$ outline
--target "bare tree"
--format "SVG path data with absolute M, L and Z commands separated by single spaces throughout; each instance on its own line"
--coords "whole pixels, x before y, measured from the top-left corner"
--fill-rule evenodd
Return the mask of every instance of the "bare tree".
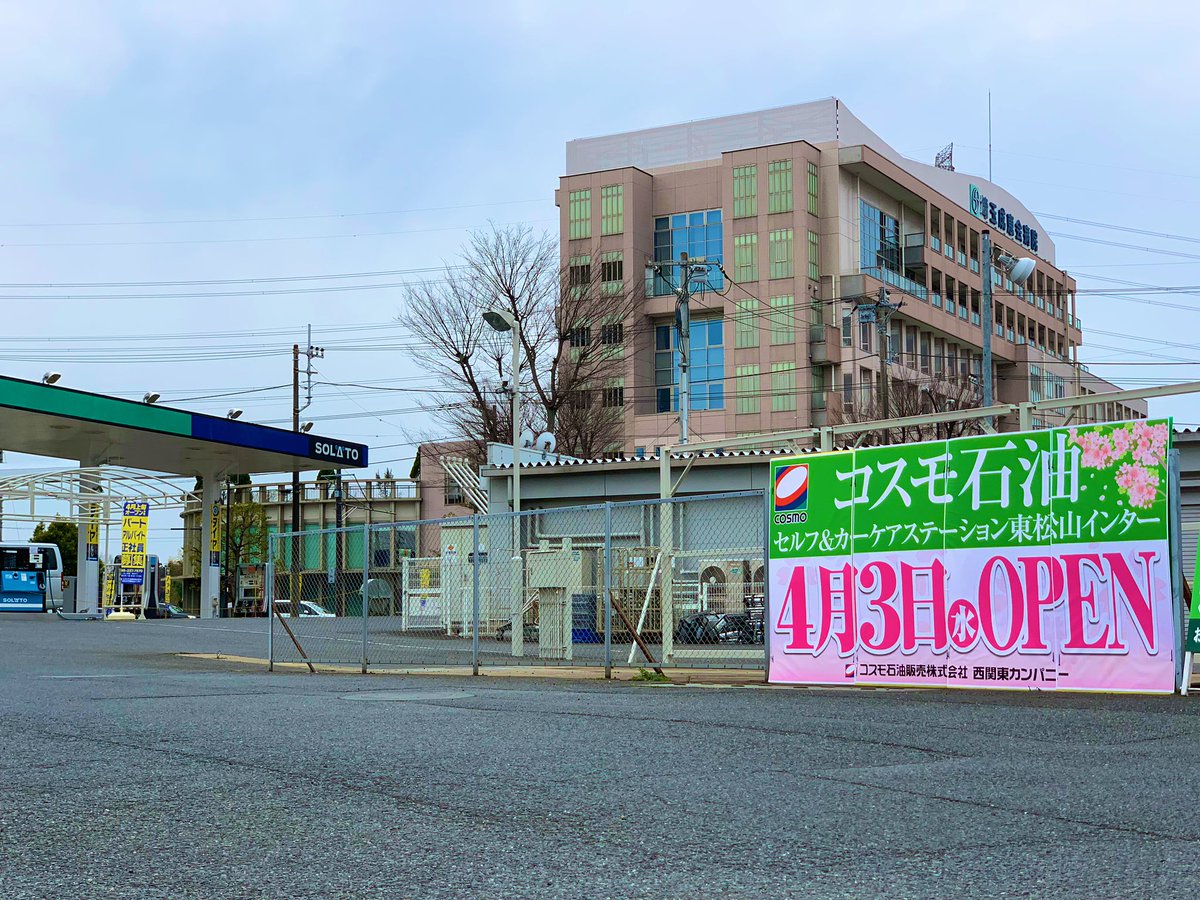
M 883 407 L 881 392 L 876 384 L 859 385 L 852 403 L 842 401 L 840 405 L 830 408 L 830 424 L 865 424 L 887 419 L 910 417 L 980 407 L 982 398 L 976 381 L 968 376 L 951 375 L 947 376 L 923 376 L 915 380 L 892 377 L 889 385 L 887 409 Z M 952 421 L 863 431 L 857 443 L 864 446 L 938 440 L 983 433 L 981 420 L 966 418 Z
M 520 426 L 555 432 L 561 453 L 594 456 L 621 439 L 623 397 L 617 381 L 623 373 L 624 326 L 637 308 L 639 296 L 635 281 L 625 279 L 624 260 L 595 251 L 560 267 L 556 242 L 525 227 L 492 227 L 472 234 L 458 264 L 446 266 L 440 278 L 408 287 L 397 320 L 427 345 L 415 353 L 438 383 L 432 415 L 449 439 L 470 441 L 475 459 L 483 459 L 488 442 L 509 443 L 513 439 L 509 392 L 500 386 L 510 375 L 511 337 L 493 331 L 481 318 L 487 309 L 505 310 L 519 322 L 523 357 L 519 385 L 525 399 Z

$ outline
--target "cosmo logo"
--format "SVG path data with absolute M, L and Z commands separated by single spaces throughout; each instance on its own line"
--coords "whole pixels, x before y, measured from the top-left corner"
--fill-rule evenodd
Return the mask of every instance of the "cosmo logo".
M 795 464 L 780 467 L 776 471 L 774 481 L 773 507 L 775 512 L 774 521 L 778 524 L 805 522 L 808 514 L 802 511 L 807 510 L 809 481 L 809 468 L 807 464 Z

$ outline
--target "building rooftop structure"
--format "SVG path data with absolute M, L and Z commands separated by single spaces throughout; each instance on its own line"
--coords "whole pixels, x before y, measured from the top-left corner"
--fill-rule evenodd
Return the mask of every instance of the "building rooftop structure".
M 610 451 L 646 455 L 680 441 L 683 344 L 670 269 L 642 278 L 647 263 L 671 263 L 683 252 L 710 265 L 705 279 L 693 284 L 687 349 L 690 439 L 708 440 L 979 406 L 984 326 L 991 336 L 996 402 L 1013 403 L 1113 391 L 1077 361 L 1083 335 L 1074 280 L 1058 267 L 1055 245 L 1027 205 L 1001 186 L 977 176 L 907 159 L 852 114 L 840 100 L 831 98 L 793 106 L 571 141 L 558 192 L 562 263 L 573 283 L 586 284 L 599 264 L 606 294 L 638 295 L 633 316 L 600 329 L 577 329 L 572 340 L 589 341 L 599 332 L 625 366 L 596 402 L 623 406 L 623 431 Z M 1018 284 L 982 254 L 985 229 L 996 253 L 1036 260 L 1034 273 Z M 1075 422 L 1145 416 L 1143 401 L 1087 407 Z M 983 323 L 982 280 L 991 275 L 994 321 Z M 1049 427 L 1066 419 L 1051 411 L 1035 424 Z
M 721 159 L 728 152 L 802 141 L 815 145 L 834 143 L 844 146 L 864 145 L 947 197 L 967 207 L 972 184 L 988 187 L 988 196 L 1026 223 L 1036 222 L 1036 216 L 1003 187 L 979 177 L 930 165 L 905 157 L 857 118 L 838 97 L 732 115 L 715 117 L 610 135 L 575 139 L 566 144 L 566 176 L 630 167 L 648 171 Z M 1055 263 L 1055 245 L 1042 231 L 1037 255 L 1051 263 Z

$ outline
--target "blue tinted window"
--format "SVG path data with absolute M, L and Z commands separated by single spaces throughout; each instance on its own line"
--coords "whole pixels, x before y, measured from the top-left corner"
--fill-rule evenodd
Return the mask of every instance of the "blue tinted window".
M 656 327 L 656 350 L 669 350 L 672 345 L 672 327 L 668 325 L 661 325 Z
M 683 252 L 694 258 L 704 258 L 715 264 L 723 263 L 723 224 L 720 210 L 707 210 L 655 218 L 654 257 L 655 262 L 677 261 Z M 692 279 L 691 290 L 696 293 L 724 289 L 724 280 L 720 272 L 713 267 L 706 278 Z M 671 271 L 672 278 L 655 277 L 647 283 L 647 288 L 654 297 L 672 294 L 672 285 L 677 283 L 678 271 Z
M 715 410 L 724 408 L 724 379 L 723 318 L 692 320 L 690 372 L 691 410 Z M 674 326 L 662 325 L 656 327 L 655 378 L 657 412 L 673 412 L 679 409 L 679 376 L 680 354 L 678 350 L 678 336 Z
M 899 223 L 897 219 L 863 201 L 860 201 L 860 264 L 862 269 L 885 268 L 895 272 L 900 272 L 900 244 Z

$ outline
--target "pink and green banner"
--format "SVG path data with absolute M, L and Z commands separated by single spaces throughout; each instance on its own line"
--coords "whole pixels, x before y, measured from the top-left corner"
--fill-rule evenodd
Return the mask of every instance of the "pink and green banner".
M 1167 468 L 1170 422 L 1158 420 L 992 435 L 810 455 L 772 463 L 769 581 L 770 680 L 775 683 L 901 685 L 1108 691 L 1172 692 L 1176 655 L 1169 559 Z

